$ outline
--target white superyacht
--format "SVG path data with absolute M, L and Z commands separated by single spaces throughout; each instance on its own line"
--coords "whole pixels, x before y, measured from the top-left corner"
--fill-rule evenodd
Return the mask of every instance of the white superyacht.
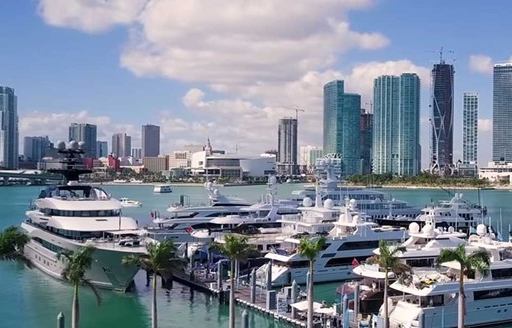
M 131 284 L 135 275 L 139 270 L 138 266 L 121 264 L 123 257 L 132 254 L 145 254 L 143 231 L 139 230 L 135 219 L 123 216 L 121 203 L 101 188 L 79 183 L 79 175 L 90 172 L 81 165 L 82 145 L 72 140 L 67 150 L 64 142 L 58 143 L 58 151 L 66 157 L 60 163 L 48 163 L 55 166 L 48 171 L 60 173 L 66 178 L 68 184 L 49 187 L 41 192 L 30 210 L 26 212 L 26 220 L 20 225 L 31 239 L 24 249 L 25 255 L 35 267 L 55 278 L 62 279 L 62 272 L 67 265 L 64 257 L 58 257 L 59 253 L 70 251 L 89 245 L 94 247 L 92 267 L 86 272 L 86 278 L 99 287 L 125 291 Z

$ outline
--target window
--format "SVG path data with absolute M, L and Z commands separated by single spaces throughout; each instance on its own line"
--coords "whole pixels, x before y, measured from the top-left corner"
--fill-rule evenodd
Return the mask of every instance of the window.
M 369 249 L 373 249 L 378 248 L 379 244 L 379 240 L 375 240 L 371 241 L 367 241 L 351 242 L 346 242 L 339 247 L 338 251 L 350 250 Z
M 425 258 L 423 259 L 416 259 L 406 260 L 406 264 L 412 267 L 432 267 L 434 264 L 434 259 L 432 258 Z
M 491 270 L 492 275 L 493 279 L 507 279 L 512 277 L 512 268 L 505 268 L 501 269 L 495 269 Z
M 333 257 L 337 254 L 335 253 L 326 253 L 321 256 L 323 258 L 328 258 Z
M 294 261 L 289 264 L 289 267 L 292 268 L 304 268 L 309 266 L 309 261 L 307 260 L 302 260 L 300 261 Z
M 359 262 L 363 261 L 368 257 L 366 256 L 357 256 L 359 257 L 355 257 L 335 258 L 331 259 L 326 263 L 326 267 L 345 266 L 352 265 L 353 260 L 355 259 Z
M 512 288 L 505 288 L 503 289 L 486 290 L 476 291 L 474 293 L 474 298 L 475 300 L 479 300 L 497 298 L 508 297 L 512 297 Z

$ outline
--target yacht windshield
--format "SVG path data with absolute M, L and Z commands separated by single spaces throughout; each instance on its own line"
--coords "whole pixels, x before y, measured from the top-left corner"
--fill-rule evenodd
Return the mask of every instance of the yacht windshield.
M 102 189 L 97 187 L 85 186 L 61 186 L 57 187 L 53 186 L 41 191 L 39 198 L 54 198 L 76 200 L 106 200 L 110 199 L 110 195 Z

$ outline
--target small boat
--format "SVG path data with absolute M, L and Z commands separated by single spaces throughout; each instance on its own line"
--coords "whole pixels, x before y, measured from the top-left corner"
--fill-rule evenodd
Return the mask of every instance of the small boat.
M 170 193 L 172 192 L 172 188 L 171 185 L 168 185 L 162 184 L 160 185 L 155 185 L 153 191 L 155 193 Z
M 119 199 L 120 202 L 122 207 L 140 207 L 142 206 L 142 202 L 135 200 L 131 200 L 129 199 L 124 197 Z

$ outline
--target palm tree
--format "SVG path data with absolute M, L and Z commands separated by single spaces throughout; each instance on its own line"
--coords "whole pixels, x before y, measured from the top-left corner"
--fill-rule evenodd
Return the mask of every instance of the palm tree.
M 130 255 L 123 258 L 123 264 L 134 264 L 139 266 L 153 275 L 152 287 L 153 291 L 152 296 L 152 307 L 151 311 L 152 323 L 152 328 L 157 328 L 157 300 L 156 296 L 157 284 L 157 274 L 164 275 L 168 275 L 179 270 L 183 267 L 183 260 L 176 257 L 177 248 L 173 242 L 168 239 L 158 243 L 146 243 L 147 254 L 141 255 Z
M 79 326 L 80 315 L 78 294 L 80 285 L 85 285 L 91 289 L 96 297 L 98 305 L 101 304 L 101 298 L 96 288 L 85 276 L 86 271 L 91 267 L 93 259 L 92 260 L 92 255 L 95 250 L 94 246 L 87 246 L 78 249 L 72 252 L 70 251 L 66 251 L 58 254 L 58 258 L 64 257 L 66 260 L 66 266 L 62 273 L 62 277 L 73 285 L 74 288 L 72 306 L 72 328 L 78 328 Z
M 389 277 L 388 276 L 391 271 L 397 275 L 406 273 L 411 271 L 411 268 L 407 265 L 401 262 L 399 258 L 395 255 L 400 252 L 405 252 L 406 248 L 402 246 L 396 247 L 392 247 L 384 240 L 379 241 L 379 254 L 376 258 L 376 262 L 380 268 L 384 270 L 385 275 L 384 290 L 384 306 L 385 328 L 389 328 L 388 296 Z
M 474 273 L 476 271 L 482 274 L 486 272 L 490 264 L 490 255 L 486 250 L 480 249 L 475 251 L 470 254 L 466 254 L 466 252 L 464 244 L 460 244 L 456 249 L 443 249 L 438 258 L 438 263 L 443 263 L 452 261 L 456 261 L 460 265 L 459 278 L 459 288 L 458 311 L 458 328 L 464 328 L 465 306 L 464 283 L 464 277 Z
M 298 247 L 298 252 L 301 256 L 306 257 L 309 261 L 309 275 L 307 297 L 308 304 L 307 319 L 307 328 L 313 328 L 313 300 L 314 302 L 313 282 L 314 262 L 316 258 L 320 251 L 324 248 L 326 240 L 325 237 L 321 237 L 317 239 L 312 239 L 302 238 Z
M 229 328 L 235 328 L 235 302 L 234 298 L 235 280 L 235 270 L 236 264 L 240 261 L 246 260 L 253 250 L 253 246 L 249 245 L 247 237 L 233 234 L 227 234 L 224 238 L 224 243 L 218 244 L 217 243 L 214 247 L 220 251 L 224 255 L 230 259 L 231 269 L 230 289 L 229 306 Z
M 23 251 L 25 245 L 29 242 L 30 238 L 16 227 L 12 226 L 5 229 L 5 230 L 0 233 L 0 260 L 16 261 L 20 261 L 24 263 L 30 267 L 30 261 L 24 256 Z

